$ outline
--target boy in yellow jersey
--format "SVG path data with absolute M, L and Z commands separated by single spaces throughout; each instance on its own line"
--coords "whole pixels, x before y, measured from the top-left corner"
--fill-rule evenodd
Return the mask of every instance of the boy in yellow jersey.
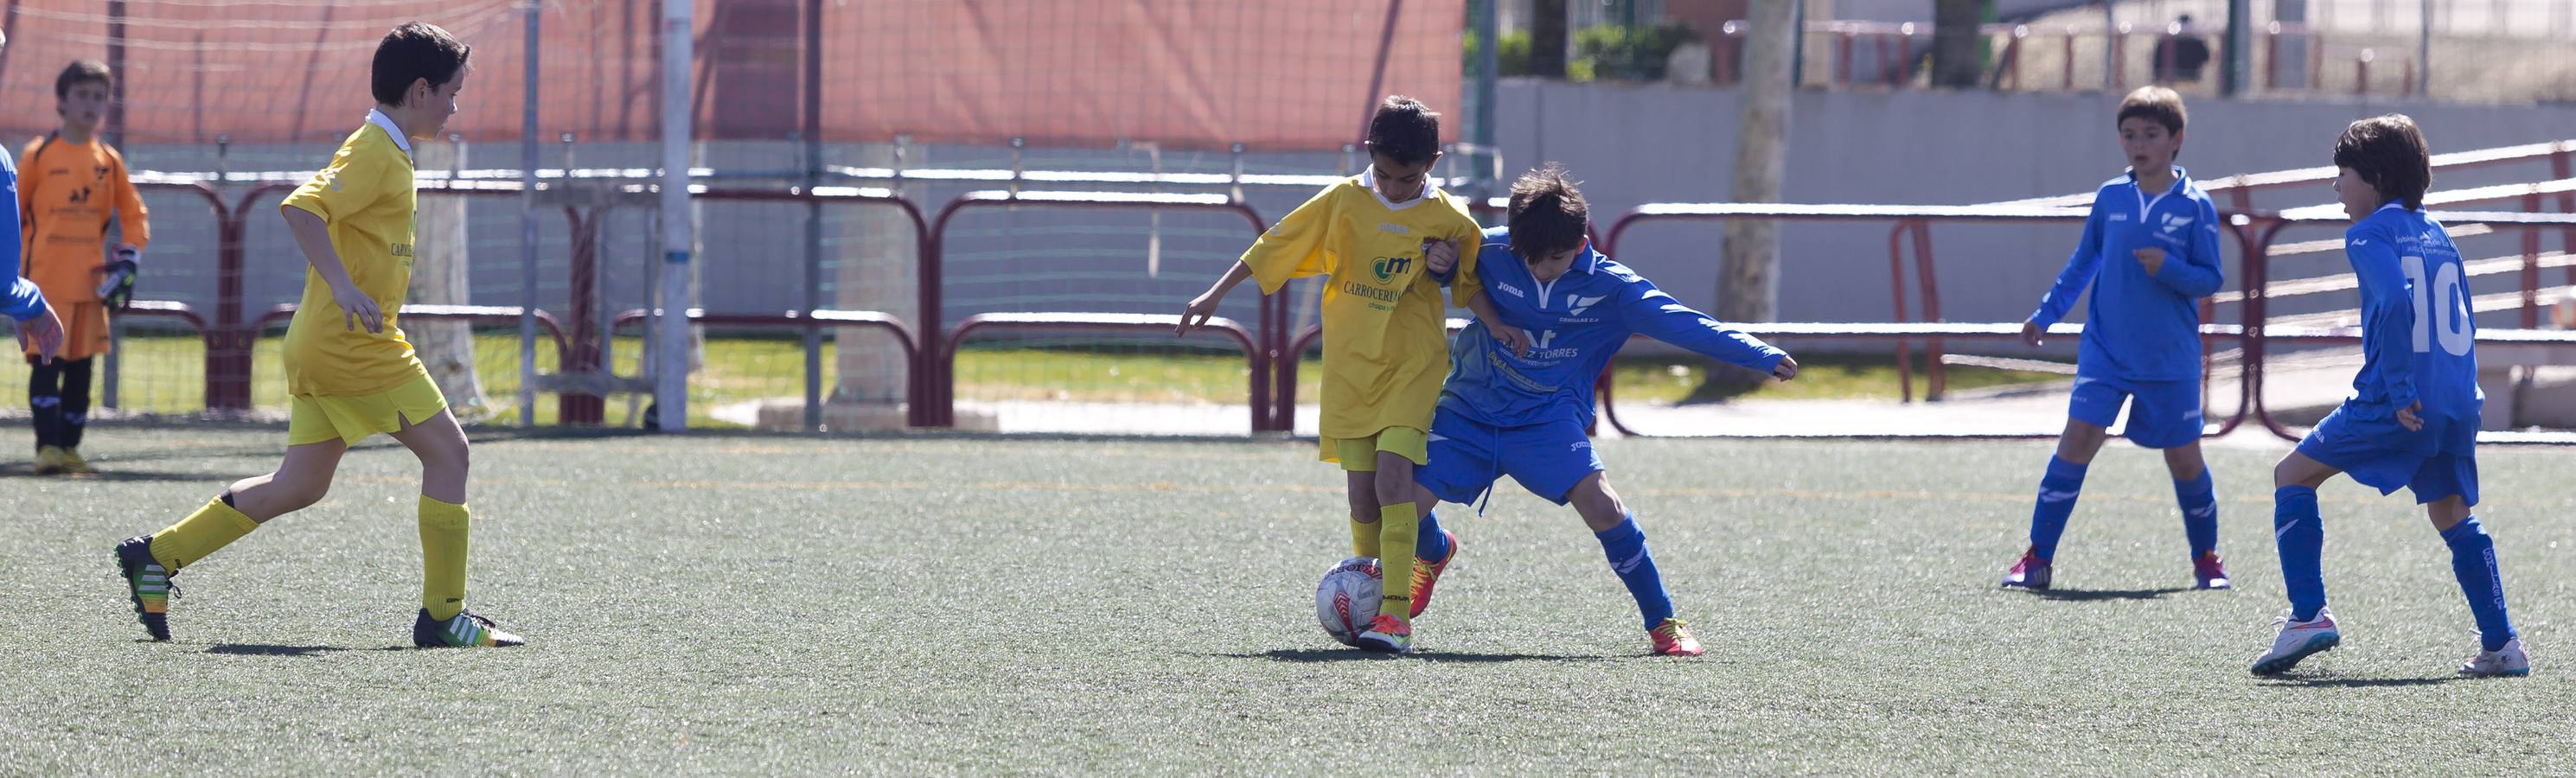
M 412 264 L 415 203 L 411 139 L 436 137 L 456 110 L 455 99 L 469 71 L 470 47 L 435 25 L 411 22 L 383 37 L 373 59 L 371 90 L 378 106 L 345 141 L 329 165 L 287 198 L 280 211 L 311 266 L 301 303 L 287 333 L 285 356 L 291 408 L 287 453 L 277 471 L 235 482 L 225 493 L 169 528 L 119 543 L 115 553 L 138 617 L 154 640 L 169 640 L 166 612 L 170 576 L 272 519 L 320 501 L 348 447 L 377 433 L 388 433 L 417 456 L 424 470 L 418 513 L 424 572 L 422 603 L 412 632 L 416 646 L 516 646 L 525 642 L 463 607 L 468 518 L 466 506 L 467 440 L 400 328 L 394 314 L 406 294 Z
M 147 212 L 117 151 L 95 136 L 111 97 L 112 77 L 105 64 L 85 59 L 70 64 L 58 76 L 55 86 L 61 123 L 57 131 L 33 140 L 24 149 L 19 201 L 24 275 L 39 286 L 67 330 L 59 360 L 43 361 L 30 349 L 31 377 L 29 394 L 37 445 L 36 473 L 88 475 L 95 472 L 77 452 L 86 426 L 95 357 L 110 350 L 109 299 L 127 301 L 132 277 L 150 235 Z M 111 265 L 105 240 L 111 219 L 122 226 L 122 241 L 115 247 L 116 261 Z M 123 281 L 118 288 L 101 288 L 112 279 Z M 125 272 L 111 275 L 111 266 Z
M 1453 274 L 1451 299 L 1467 302 L 1478 293 L 1472 253 L 1460 267 L 1458 245 L 1474 245 L 1480 233 L 1463 200 L 1429 184 L 1429 175 L 1439 156 L 1439 115 L 1407 96 L 1389 96 L 1372 118 L 1367 141 L 1372 165 L 1361 174 L 1331 185 L 1272 226 L 1213 287 L 1188 303 L 1178 330 L 1184 333 L 1208 320 L 1227 293 L 1247 277 L 1257 278 L 1264 293 L 1276 293 L 1290 278 L 1323 275 L 1328 279 L 1321 303 L 1324 350 L 1319 438 L 1322 462 L 1338 462 L 1347 474 L 1354 555 L 1381 559 L 1383 581 L 1411 581 L 1417 524 L 1433 503 L 1420 498 L 1412 470 L 1427 461 L 1427 434 L 1447 369 L 1448 347 L 1439 278 Z M 1377 617 L 1356 643 L 1362 649 L 1402 653 L 1412 650 L 1410 587 L 1392 582 L 1386 586 Z

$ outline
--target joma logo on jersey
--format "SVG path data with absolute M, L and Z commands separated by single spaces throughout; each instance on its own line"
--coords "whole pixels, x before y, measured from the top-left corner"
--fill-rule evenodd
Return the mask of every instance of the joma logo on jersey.
M 1507 283 L 1497 281 L 1493 283 L 1494 286 L 1511 295 L 1517 297 L 1526 297 L 1525 293 L 1516 287 Z
M 1412 260 L 1410 257 L 1382 257 L 1376 259 L 1372 266 L 1373 275 L 1381 282 L 1387 282 L 1408 271 Z
M 1391 233 L 1403 235 L 1412 235 L 1410 229 L 1404 225 L 1392 223 L 1381 223 L 1378 227 L 1381 231 Z

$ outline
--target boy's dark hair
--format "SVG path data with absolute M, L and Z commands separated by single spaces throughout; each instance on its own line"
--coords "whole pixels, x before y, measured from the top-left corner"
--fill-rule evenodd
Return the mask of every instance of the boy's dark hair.
M 58 99 L 67 98 L 69 91 L 75 86 L 86 83 L 95 83 L 113 91 L 113 78 L 110 70 L 105 64 L 96 60 L 82 59 L 70 63 L 57 77 L 54 90 Z
M 376 101 L 383 105 L 401 106 L 413 81 L 424 80 L 433 88 L 441 87 L 464 69 L 470 56 L 471 48 L 437 25 L 414 21 L 396 27 L 382 38 L 374 55 L 372 66 L 371 91 Z
M 2164 86 L 2145 86 L 2131 91 L 2122 99 L 2115 118 L 2115 127 L 2133 117 L 2145 118 L 2164 126 L 2170 135 L 2181 133 L 2186 126 L 2187 116 L 2181 97 L 2176 91 Z
M 1513 185 L 1509 201 L 1507 221 L 1511 249 L 1526 260 L 1536 260 L 1579 247 L 1585 241 L 1588 222 L 1588 204 L 1567 171 L 1557 163 L 1549 162 L 1520 176 Z
M 2352 122 L 2336 140 L 2332 162 L 2339 167 L 2352 169 L 2365 182 L 2370 184 L 2385 201 L 2401 201 L 2408 210 L 2421 210 L 2423 195 L 2429 187 L 2431 176 L 2427 146 L 2418 127 L 2408 115 L 2393 113 Z
M 1415 99 L 1402 95 L 1390 95 L 1381 102 L 1371 120 L 1366 141 L 1372 153 L 1385 155 L 1400 165 L 1415 165 L 1429 161 L 1440 149 L 1440 115 Z

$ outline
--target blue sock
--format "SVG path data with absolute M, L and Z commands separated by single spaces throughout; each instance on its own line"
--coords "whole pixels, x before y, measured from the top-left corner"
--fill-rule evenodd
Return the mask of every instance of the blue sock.
M 2468 601 L 2481 633 L 2484 650 L 2495 651 L 2517 636 L 2508 618 L 2505 598 L 2496 567 L 2493 543 L 2475 517 L 2471 517 L 2440 534 L 2451 550 L 2454 572 Z
M 2033 553 L 2041 560 L 2051 560 L 2079 495 L 2088 465 L 2069 462 L 2053 455 L 2050 459 L 2040 486 L 2032 518 L 2030 538 Z
M 1636 600 L 1643 617 L 1645 628 L 1650 630 L 1673 615 L 1673 607 L 1661 580 L 1659 572 L 1646 545 L 1646 537 L 1630 514 L 1616 527 L 1596 533 L 1611 567 Z
M 2174 481 L 2175 494 L 2181 511 L 2190 548 L 2190 559 L 2196 562 L 2214 550 L 2217 539 L 2217 506 L 2212 478 L 2205 467 L 2203 472 L 2193 479 Z
M 1452 549 L 1449 538 L 1441 528 L 1435 512 L 1423 516 L 1418 523 L 1415 555 L 1419 560 L 1436 563 L 1445 559 Z
M 2276 509 L 2275 516 L 2276 542 L 2283 571 L 2286 591 L 2292 606 L 2291 619 L 2299 621 L 2312 620 L 2327 604 L 2321 569 L 2322 532 L 2315 489 L 2309 487 L 2293 485 L 2278 488 L 2275 495 Z

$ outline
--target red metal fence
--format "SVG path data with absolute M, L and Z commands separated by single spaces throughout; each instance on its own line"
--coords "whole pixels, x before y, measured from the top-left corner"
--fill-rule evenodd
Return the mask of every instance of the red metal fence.
M 906 214 L 918 247 L 919 323 L 878 311 L 816 310 L 750 313 L 687 312 L 698 323 L 811 330 L 854 325 L 891 332 L 902 346 L 913 427 L 954 425 L 954 358 L 961 341 L 979 330 L 1022 330 L 1146 332 L 1172 326 L 1168 316 L 1037 311 L 978 315 L 944 327 L 944 242 L 953 217 L 966 210 L 989 208 L 1192 210 L 1239 214 L 1257 236 L 1268 222 L 1248 204 L 1229 196 L 1103 192 L 977 191 L 952 199 L 926 219 L 920 206 L 887 190 L 846 187 L 783 188 L 703 188 L 695 196 L 716 200 L 861 204 L 895 208 Z M 2074 222 L 2087 214 L 2057 198 L 1983 207 L 1741 204 L 1650 204 L 1620 215 L 1597 238 L 1604 252 L 1616 255 L 1621 239 L 1640 224 L 1752 220 L 1886 223 L 1893 323 L 1770 323 L 1745 325 L 1750 332 L 1772 337 L 1882 341 L 1895 345 L 1902 401 L 1916 399 L 1914 346 L 1922 345 L 1926 400 L 1945 396 L 1943 350 L 1947 341 L 2008 339 L 2018 335 L 2018 323 L 1949 323 L 1942 318 L 1931 229 L 1934 224 Z M 2544 267 L 2564 267 L 2567 285 L 2576 284 L 2576 178 L 2566 176 L 2576 143 L 2564 142 L 2442 155 L 2436 163 L 2450 168 L 2547 159 L 2560 180 L 2433 193 L 2429 205 L 2510 204 L 2522 212 L 2437 212 L 2453 227 L 2521 231 L 2524 249 L 2518 274 L 2521 329 L 2482 332 L 2479 341 L 2512 351 L 2513 360 L 2542 360 L 2576 353 L 2576 334 L 2537 332 Z M 2240 291 L 2204 302 L 2205 321 L 2219 304 L 2239 305 L 2239 325 L 2210 323 L 2201 328 L 2205 347 L 2234 344 L 2245 354 L 2238 410 L 2212 434 L 2225 434 L 2250 418 L 2276 434 L 2289 435 L 2264 404 L 2263 365 L 2267 342 L 2337 344 L 2358 337 L 2349 327 L 2269 326 L 2270 257 L 2287 253 L 2275 241 L 2295 226 L 2342 223 L 2342 217 L 2310 209 L 2270 212 L 2242 207 L 2257 189 L 2322 183 L 2332 171 L 2312 169 L 2220 179 L 2205 187 L 2239 204 L 2224 214 L 2241 262 Z M 289 305 L 251 319 L 244 310 L 245 224 L 256 202 L 289 188 L 283 183 L 254 184 L 229 200 L 205 182 L 146 179 L 140 185 L 159 191 L 186 191 L 204 200 L 218 221 L 217 302 L 210 318 L 179 303 L 140 302 L 135 315 L 176 319 L 206 342 L 205 404 L 213 412 L 246 410 L 251 404 L 251 347 L 262 332 L 292 315 Z M 1220 321 L 1213 331 L 1242 347 L 1251 378 L 1246 412 L 1254 432 L 1287 432 L 1294 427 L 1298 359 L 1318 338 L 1316 331 L 1290 332 L 1291 307 L 1281 294 L 1262 297 L 1256 321 Z M 598 424 L 600 402 L 612 386 L 603 361 L 606 333 L 646 312 L 600 318 L 578 293 L 568 327 L 543 310 L 535 315 L 558 350 L 561 374 L 549 377 L 560 396 L 564 424 Z M 517 320 L 519 307 L 405 306 L 404 317 L 495 323 Z M 577 238 L 597 214 L 566 205 L 565 215 L 575 228 L 573 273 L 598 272 L 598 243 Z M 424 181 L 424 187 L 474 195 L 518 195 L 515 181 Z M 1602 403 L 1613 427 L 1638 434 L 1622 421 L 1605 375 Z M 2559 231 L 2565 250 L 2552 258 L 2539 251 L 2546 232 Z M 650 183 L 616 184 L 632 194 L 649 194 Z M 2282 294 L 2314 294 L 2307 286 L 2284 285 Z M 2565 214 L 2538 213 L 2554 201 Z M 2053 333 L 2080 331 L 2062 324 Z

